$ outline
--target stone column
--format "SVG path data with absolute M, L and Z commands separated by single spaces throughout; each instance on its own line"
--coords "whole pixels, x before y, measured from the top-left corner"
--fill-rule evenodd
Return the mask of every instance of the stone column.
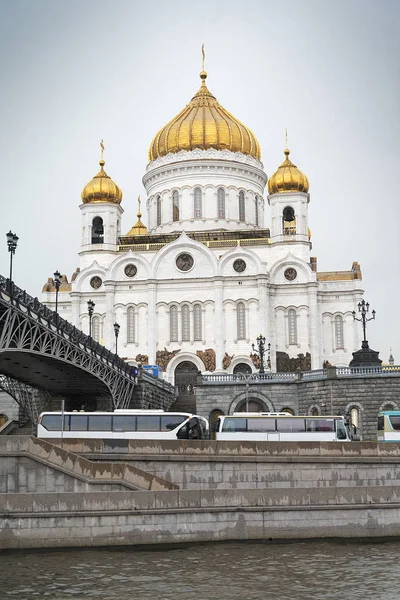
M 157 312 L 156 308 L 157 302 L 157 284 L 155 280 L 150 280 L 147 284 L 148 310 L 147 315 L 147 345 L 149 361 L 149 364 L 156 365 L 157 338 L 157 331 L 158 327 L 157 320 Z
M 256 338 L 260 333 L 266 337 L 266 343 L 270 342 L 269 337 L 269 328 L 267 324 L 269 320 L 269 298 L 267 292 L 267 280 L 266 276 L 261 278 L 257 279 L 258 296 L 258 330 L 255 332 L 251 332 L 251 335 L 256 334 Z M 252 342 L 255 340 L 251 340 Z
M 214 283 L 214 304 L 215 326 L 215 340 L 216 362 L 216 371 L 222 370 L 222 362 L 224 354 L 225 328 L 225 316 L 223 308 L 223 283 L 222 279 L 217 279 Z
M 266 292 L 266 296 L 268 305 L 268 335 L 267 342 L 271 343 L 271 348 L 270 352 L 271 356 L 271 371 L 276 373 L 276 353 L 277 349 L 276 344 L 276 330 L 275 307 L 275 290 L 268 285 Z
M 311 356 L 311 369 L 317 369 L 322 368 L 321 360 L 320 341 L 320 327 L 318 306 L 317 299 L 317 294 L 318 284 L 316 283 L 309 283 L 308 286 L 309 319 L 309 325 L 308 329 L 309 339 L 309 345 Z
M 113 352 L 115 349 L 115 339 L 114 330 L 113 326 L 115 321 L 115 282 L 108 281 L 104 283 L 106 291 L 106 314 L 105 321 L 103 327 L 103 331 L 104 345 Z M 122 329 L 126 328 L 126 323 L 120 324 Z
M 79 329 L 81 329 L 80 316 L 80 306 L 81 294 L 77 292 L 72 292 L 70 296 L 71 298 L 71 321 L 72 325 L 73 325 Z M 86 327 L 85 333 L 88 334 L 88 327 Z

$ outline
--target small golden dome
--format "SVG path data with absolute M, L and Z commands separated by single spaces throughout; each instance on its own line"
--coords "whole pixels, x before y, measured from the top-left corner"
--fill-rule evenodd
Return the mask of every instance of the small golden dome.
M 255 136 L 249 129 L 222 107 L 208 89 L 205 82 L 207 74 L 203 69 L 199 75 L 202 81 L 200 89 L 187 106 L 173 119 L 158 132 L 151 143 L 149 151 L 149 158 L 150 162 L 161 156 L 171 153 L 176 153 L 182 150 L 190 151 L 197 148 L 206 149 L 228 150 L 250 155 L 259 160 L 261 159 L 260 146 Z
M 141 215 L 140 207 L 141 201 L 139 195 L 138 200 L 138 210 L 137 214 L 138 220 L 137 222 L 130 230 L 125 236 L 130 237 L 140 235 L 146 235 L 148 234 L 148 230 L 144 224 L 142 223 L 141 219 L 142 213 Z
M 292 192 L 302 192 L 307 193 L 309 189 L 309 183 L 307 178 L 288 158 L 290 153 L 289 149 L 286 148 L 284 152 L 286 158 L 276 171 L 270 178 L 268 182 L 268 190 L 269 194 Z
M 103 169 L 105 162 L 103 158 L 104 144 L 102 139 L 100 144 L 102 152 L 101 159 L 99 162 L 100 170 L 88 184 L 84 188 L 81 194 L 81 197 L 84 204 L 89 203 L 99 203 L 108 202 L 116 204 L 120 204 L 123 196 L 121 189 L 116 185 Z

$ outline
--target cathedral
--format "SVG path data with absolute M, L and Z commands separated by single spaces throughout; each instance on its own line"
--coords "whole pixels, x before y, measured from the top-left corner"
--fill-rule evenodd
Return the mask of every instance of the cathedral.
M 359 328 L 351 316 L 362 296 L 362 277 L 359 263 L 354 261 L 349 271 L 320 272 L 312 251 L 311 233 L 308 224 L 310 198 L 308 177 L 292 162 L 289 148 L 284 149 L 283 161 L 268 178 L 261 160 L 260 145 L 252 131 L 226 110 L 209 90 L 204 66 L 200 74 L 200 87 L 186 107 L 155 134 L 149 148 L 147 168 L 143 178 L 147 227 L 142 221 L 140 199 L 136 224 L 132 228 L 123 223 L 123 193 L 106 171 L 102 145 L 100 169 L 81 193 L 81 244 L 78 266 L 70 281 L 63 274 L 57 299 L 60 315 L 113 351 L 131 363 L 158 370 L 167 381 L 174 383 L 179 372 L 226 373 L 257 371 L 259 358 L 251 349 L 259 334 L 266 338 L 265 368 L 274 371 L 318 369 L 326 365 L 347 365 L 360 345 Z M 43 288 L 43 302 L 54 309 L 56 301 L 55 281 L 51 277 Z

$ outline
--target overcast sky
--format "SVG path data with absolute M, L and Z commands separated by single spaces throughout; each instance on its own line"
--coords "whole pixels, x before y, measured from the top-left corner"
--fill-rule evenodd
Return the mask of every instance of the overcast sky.
M 368 327 L 368 339 L 386 363 L 392 346 L 396 364 L 400 364 L 399 287 L 400 266 L 399 199 L 399 112 L 400 0 L 250 0 L 154 1 L 114 0 L 0 0 L 0 123 L 1 219 L 4 243 L 0 255 L 0 273 L 7 275 L 9 262 L 5 234 L 10 229 L 21 237 L 15 258 L 14 281 L 39 298 L 44 282 L 58 269 L 70 278 L 78 263 L 81 224 L 80 191 L 98 170 L 99 140 L 104 137 L 106 170 L 124 192 L 123 234 L 136 222 L 137 194 L 145 195 L 141 180 L 146 168 L 148 147 L 155 133 L 184 107 L 198 89 L 201 64 L 201 43 L 205 43 L 209 88 L 223 106 L 253 130 L 260 143 L 265 171 L 270 176 L 282 161 L 287 127 L 292 160 L 309 177 L 311 198 L 309 216 L 313 246 L 319 270 L 348 270 L 356 259 L 361 265 L 366 299 L 377 312 L 376 321 Z

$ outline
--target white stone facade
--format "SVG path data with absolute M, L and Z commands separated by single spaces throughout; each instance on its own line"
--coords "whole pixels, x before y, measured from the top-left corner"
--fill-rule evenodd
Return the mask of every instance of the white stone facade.
M 121 326 L 118 342 L 118 355 L 134 361 L 139 354 L 148 356 L 148 364 L 156 364 L 156 351 L 180 351 L 169 362 L 164 376 L 173 383 L 175 367 L 182 361 L 190 361 L 202 371 L 208 370 L 196 351 L 215 350 L 215 370 L 222 370 L 225 355 L 233 357 L 227 369 L 229 373 L 240 363 L 246 363 L 254 370 L 250 357 L 251 345 L 261 333 L 271 345 L 271 369 L 276 370 L 276 351 L 285 352 L 291 357 L 310 352 L 312 369 L 323 367 L 324 360 L 336 365 L 348 364 L 354 351 L 360 347 L 359 328 L 351 316 L 363 294 L 361 276 L 357 262 L 351 271 L 318 274 L 312 261 L 308 225 L 309 193 L 277 193 L 265 198 L 266 175 L 260 162 L 251 157 L 225 150 L 194 150 L 161 157 L 149 164 L 143 180 L 147 194 L 147 219 L 149 235 L 135 240 L 120 239 L 122 207 L 108 202 L 82 205 L 82 245 L 80 255 L 80 270 L 71 284 L 71 291 L 59 292 L 60 314 L 85 332 L 89 331 L 88 300 L 95 302 L 91 334 L 110 349 L 115 350 L 114 322 Z M 92 243 L 91 227 L 94 217 L 101 217 L 104 225 L 103 243 Z M 294 221 L 286 229 L 282 214 L 286 207 L 293 209 Z M 53 291 L 44 293 L 43 301 L 54 308 L 55 295 Z M 184 269 L 177 267 L 177 258 L 182 254 L 181 261 Z

